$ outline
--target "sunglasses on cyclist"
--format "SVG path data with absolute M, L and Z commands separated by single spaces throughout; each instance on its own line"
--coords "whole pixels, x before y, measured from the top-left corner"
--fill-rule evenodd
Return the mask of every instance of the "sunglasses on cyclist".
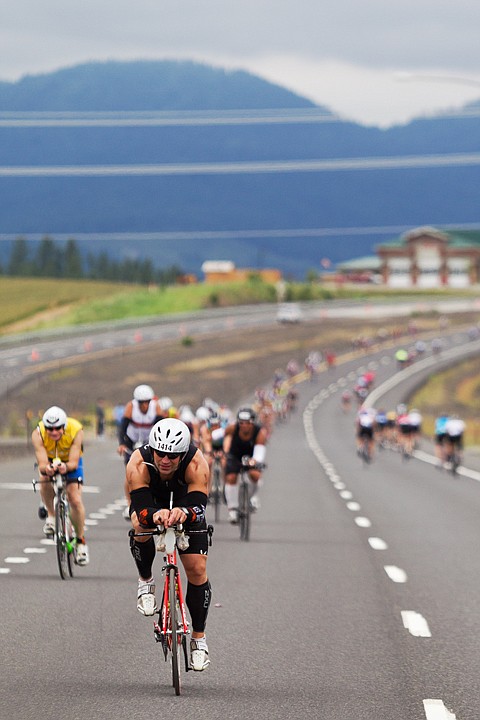
M 166 457 L 171 460 L 173 460 L 178 458 L 184 453 L 176 452 L 167 452 L 161 451 L 154 449 L 154 453 L 160 458 L 162 458 Z
M 60 425 L 58 426 L 46 427 L 46 430 L 49 431 L 55 431 L 64 429 L 65 426 L 64 425 Z

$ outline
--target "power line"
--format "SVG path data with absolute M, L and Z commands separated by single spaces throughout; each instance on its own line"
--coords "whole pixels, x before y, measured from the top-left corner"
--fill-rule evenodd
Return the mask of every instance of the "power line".
M 480 153 L 442 153 L 444 154 L 400 156 L 319 159 L 315 160 L 263 161 L 196 163 L 176 163 L 154 164 L 47 166 L 0 166 L 0 177 L 79 177 L 92 176 L 101 177 L 124 176 L 208 175 L 217 174 L 245 174 L 352 171 L 361 170 L 389 170 L 462 166 L 480 166 Z
M 340 227 L 264 229 L 207 231 L 203 230 L 189 231 L 115 232 L 94 232 L 88 233 L 82 232 L 56 233 L 0 233 L 0 241 L 10 241 L 19 236 L 33 240 L 38 240 L 50 235 L 58 240 L 65 241 L 72 239 L 79 241 L 83 240 L 138 241 L 163 241 L 206 240 L 269 239 L 314 238 L 341 236 L 382 235 L 399 235 L 412 229 L 412 224 L 398 225 Z M 429 223 L 433 226 L 443 230 L 480 230 L 480 221 L 469 223 Z

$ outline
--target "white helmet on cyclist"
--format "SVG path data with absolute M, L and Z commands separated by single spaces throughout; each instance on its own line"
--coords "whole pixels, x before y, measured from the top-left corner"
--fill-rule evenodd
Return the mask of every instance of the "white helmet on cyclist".
M 46 410 L 42 418 L 43 424 L 47 428 L 65 427 L 67 420 L 67 416 L 64 410 L 57 406 L 53 406 Z
M 183 453 L 188 451 L 191 439 L 191 435 L 188 426 L 182 421 L 175 418 L 164 418 L 156 423 L 152 428 L 149 435 L 149 444 L 152 449 L 162 451 Z
M 196 419 L 191 407 L 187 405 L 184 405 L 179 408 L 179 419 L 186 423 L 195 423 Z
M 139 402 L 147 402 L 151 401 L 154 397 L 154 391 L 149 385 L 144 384 L 137 386 L 134 390 L 133 394 L 133 398 Z
M 254 423 L 256 420 L 256 413 L 252 408 L 248 407 L 243 407 L 238 410 L 237 415 L 237 421 L 248 421 Z
M 202 402 L 202 406 L 203 406 L 212 411 L 218 411 L 219 406 L 217 402 L 215 402 L 212 398 L 208 397 L 205 397 Z
M 206 421 L 210 418 L 211 412 L 208 408 L 204 406 L 200 406 L 196 411 L 196 416 L 199 421 Z
M 173 405 L 173 401 L 170 397 L 166 396 L 164 396 L 159 399 L 159 403 L 160 407 L 163 411 L 168 411 Z

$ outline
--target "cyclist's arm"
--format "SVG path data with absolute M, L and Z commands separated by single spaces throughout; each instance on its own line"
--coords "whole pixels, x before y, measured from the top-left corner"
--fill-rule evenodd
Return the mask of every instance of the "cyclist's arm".
M 210 432 L 206 426 L 202 426 L 200 430 L 200 437 L 201 449 L 203 453 L 207 454 L 211 454 L 212 450 L 212 445 L 211 436 Z
M 127 429 L 131 421 L 132 407 L 132 402 L 130 401 L 125 408 L 124 414 L 119 425 L 118 436 L 119 447 L 119 451 L 123 452 L 125 448 L 126 449 L 132 449 L 133 445 L 131 440 L 126 434 Z
M 75 436 L 69 451 L 68 461 L 65 462 L 65 472 L 71 472 L 77 469 L 80 459 L 82 453 L 83 441 L 83 430 L 79 430 Z
M 201 522 L 205 520 L 206 507 L 208 500 L 208 482 L 210 470 L 207 462 L 201 451 L 197 450 L 186 470 L 185 479 L 188 488 L 186 493 L 179 503 L 179 507 L 173 508 L 170 512 L 168 520 L 165 524 L 167 526 L 177 523 L 194 522 Z
M 36 461 L 40 474 L 45 475 L 49 474 L 53 475 L 53 470 L 51 467 L 47 452 L 42 439 L 38 426 L 32 433 L 31 438 L 35 454 Z
M 225 433 L 223 443 L 223 449 L 226 455 L 230 450 L 232 440 L 234 428 L 234 425 L 230 425 L 225 429 Z
M 129 463 L 126 465 L 126 478 L 129 494 L 130 492 L 131 503 L 140 524 L 144 527 L 153 527 L 156 523 L 154 516 L 159 508 L 155 506 L 153 494 L 150 487 L 148 470 L 143 461 L 143 458 L 139 450 L 133 452 Z

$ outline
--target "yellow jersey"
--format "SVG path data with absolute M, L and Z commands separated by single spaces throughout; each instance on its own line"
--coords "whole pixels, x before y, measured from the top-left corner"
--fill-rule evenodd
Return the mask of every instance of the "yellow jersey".
M 58 456 L 63 462 L 67 462 L 69 458 L 69 454 L 71 446 L 77 434 L 83 427 L 80 422 L 73 418 L 67 417 L 67 422 L 63 433 L 60 439 L 56 442 L 50 437 L 46 431 L 43 421 L 39 422 L 37 429 L 41 436 L 49 459 L 52 460 Z M 83 447 L 82 452 L 83 455 Z

